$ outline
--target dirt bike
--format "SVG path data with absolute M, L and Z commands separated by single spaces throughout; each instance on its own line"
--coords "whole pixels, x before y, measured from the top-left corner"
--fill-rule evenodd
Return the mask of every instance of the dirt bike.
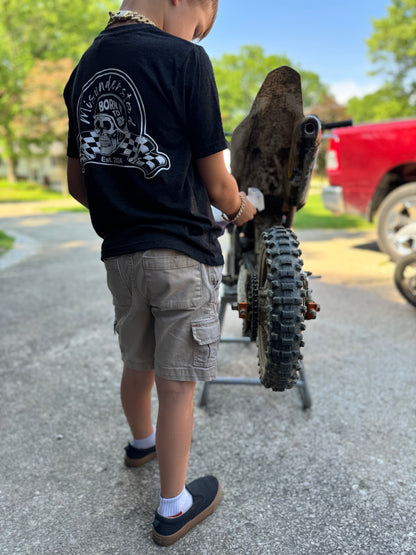
M 243 321 L 242 336 L 257 344 L 260 383 L 274 391 L 283 391 L 291 388 L 298 382 L 304 409 L 310 407 L 311 401 L 305 378 L 301 351 L 306 320 L 316 319 L 320 306 L 313 300 L 309 286 L 310 272 L 304 270 L 298 238 L 292 228 L 295 214 L 305 205 L 309 191 L 313 168 L 316 160 L 323 130 L 352 124 L 352 121 L 323 124 L 316 115 L 304 115 L 300 74 L 285 65 L 269 73 L 259 92 L 247 117 L 234 131 L 231 141 L 231 171 L 242 190 L 249 194 L 252 187 L 260 190 L 264 200 L 264 209 L 255 216 L 254 220 L 240 227 L 229 226 L 230 246 L 226 262 L 226 273 L 223 277 L 223 293 L 220 306 L 220 322 L 222 323 L 228 302 Z M 224 379 L 213 380 L 219 383 L 249 383 L 248 380 Z M 201 405 L 206 404 L 206 384 L 201 400 Z

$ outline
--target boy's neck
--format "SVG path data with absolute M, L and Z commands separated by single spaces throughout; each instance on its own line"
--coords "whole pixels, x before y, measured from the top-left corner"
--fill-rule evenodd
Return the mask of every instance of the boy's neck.
M 155 23 L 155 25 L 161 29 L 163 29 L 164 13 L 164 5 L 166 4 L 166 0 L 124 0 L 120 6 L 120 10 L 128 10 L 133 11 L 145 16 L 153 22 Z

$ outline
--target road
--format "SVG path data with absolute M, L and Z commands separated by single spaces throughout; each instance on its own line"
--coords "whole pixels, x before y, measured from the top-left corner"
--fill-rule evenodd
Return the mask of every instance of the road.
M 168 550 L 173 554 L 382 555 L 416 555 L 416 371 L 416 312 L 393 287 L 393 264 L 375 248 L 373 233 L 303 231 L 299 234 L 306 268 L 322 278 L 313 281 L 314 295 L 323 308 L 317 320 L 309 323 L 305 334 L 305 365 L 313 406 L 303 411 L 297 389 L 277 394 L 258 386 L 214 385 L 210 389 L 208 406 L 201 408 L 196 402 L 194 433 L 189 470 L 189 480 L 210 472 L 218 475 L 224 488 L 224 500 L 215 514 Z M 150 527 L 158 493 L 158 473 L 156 460 L 141 469 L 126 469 L 121 461 L 128 434 L 118 395 L 120 368 L 118 349 L 112 330 L 112 307 L 99 254 L 99 244 L 85 213 L 2 215 L 0 227 L 18 235 L 17 249 L 0 260 L 1 327 L 0 342 L 1 401 L 0 406 L 0 554 L 153 554 L 161 551 L 150 539 Z M 220 345 L 219 376 L 257 376 L 256 346 L 231 343 Z M 241 328 L 235 312 L 228 312 L 223 334 L 239 337 Z M 197 385 L 196 400 L 203 389 Z

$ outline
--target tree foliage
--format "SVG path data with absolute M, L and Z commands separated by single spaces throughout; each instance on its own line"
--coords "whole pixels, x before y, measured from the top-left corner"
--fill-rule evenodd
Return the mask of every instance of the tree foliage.
M 347 107 L 352 114 L 355 122 L 374 121 L 416 116 L 416 0 L 392 0 L 387 9 L 387 16 L 373 21 L 373 33 L 367 41 L 367 45 L 370 59 L 374 65 L 373 75 L 381 73 L 387 75 L 387 80 L 379 90 L 360 99 L 354 98 L 349 101 Z
M 379 64 L 374 73 L 381 72 L 389 74 L 389 82 L 399 85 L 402 90 L 407 92 L 409 96 L 415 93 L 416 84 L 415 80 L 416 76 L 416 0 L 391 0 L 391 4 L 388 8 L 387 18 L 378 19 L 373 21 L 374 32 L 367 42 L 370 58 L 374 64 Z
M 33 152 L 33 145 L 40 151 L 44 145 L 49 145 L 54 141 L 66 142 L 67 132 L 67 112 L 62 96 L 62 92 L 74 66 L 74 61 L 70 58 L 64 58 L 56 61 L 48 60 L 36 60 L 25 80 L 22 96 L 22 103 L 20 112 L 14 120 L 14 126 L 21 152 L 28 153 Z
M 94 37 L 105 25 L 110 2 L 106 0 L 95 2 L 86 2 L 82 0 L 0 0 L 1 14 L 0 27 L 0 152 L 8 167 L 9 179 L 13 180 L 17 159 L 22 148 L 21 113 L 30 72 L 39 61 L 53 61 L 69 58 L 76 60 Z
M 413 107 L 409 102 L 409 98 L 403 90 L 388 83 L 386 83 L 377 91 L 362 98 L 353 98 L 348 101 L 347 106 L 347 110 L 352 114 L 355 123 L 378 121 L 383 121 L 400 118 L 411 117 L 415 115 L 415 111 Z
M 213 65 L 218 88 L 224 127 L 227 132 L 232 132 L 248 113 L 255 97 L 267 74 L 274 69 L 283 65 L 289 65 L 300 72 L 302 79 L 303 97 L 305 109 L 320 102 L 327 93 L 327 88 L 313 72 L 304 71 L 293 64 L 288 57 L 280 55 L 265 55 L 263 47 L 255 45 L 247 45 L 242 47 L 237 54 L 225 54 L 219 59 L 213 59 Z

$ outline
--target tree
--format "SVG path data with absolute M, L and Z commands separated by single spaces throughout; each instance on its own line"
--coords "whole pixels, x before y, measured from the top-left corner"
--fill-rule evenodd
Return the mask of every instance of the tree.
M 373 20 L 373 32 L 370 38 L 366 41 L 370 59 L 374 66 L 373 74 L 383 74 L 387 77 L 386 81 L 378 91 L 360 98 L 354 97 L 347 102 L 347 109 L 352 115 L 355 122 L 369 122 L 416 116 L 416 43 L 414 38 L 416 34 L 416 0 L 392 0 L 387 9 L 387 17 Z
M 319 103 L 325 95 L 327 89 L 325 85 L 321 83 L 317 75 L 295 67 L 286 56 L 272 55 L 266 56 L 261 46 L 253 45 L 247 45 L 240 48 L 239 54 L 225 54 L 219 59 L 213 59 L 213 65 L 219 93 L 224 129 L 231 133 L 247 114 L 259 89 L 268 73 L 279 66 L 286 65 L 292 66 L 300 72 L 302 79 L 303 97 L 305 109 L 312 105 Z
M 388 13 L 387 17 L 373 21 L 374 32 L 367 42 L 371 61 L 379 66 L 374 72 L 386 72 L 390 77 L 390 81 L 400 84 L 410 94 L 414 93 L 416 84 L 414 80 L 416 71 L 416 45 L 415 41 L 416 31 L 416 0 L 391 0 L 391 5 L 387 7 Z
M 109 0 L 102 0 L 98 2 L 86 2 L 82 0 L 38 0 L 34 2 L 27 0 L 0 0 L 1 13 L 0 28 L 0 153 L 7 166 L 9 181 L 15 181 L 17 160 L 22 148 L 22 135 L 19 123 L 28 76 L 37 60 L 59 60 L 63 58 L 77 59 L 92 39 L 105 25 L 107 17 L 106 12 L 111 4 Z
M 372 95 L 367 95 L 360 104 L 355 99 L 350 104 L 351 109 L 357 110 L 359 117 L 366 120 L 383 119 L 416 115 L 416 109 L 416 0 L 391 0 L 391 5 L 387 7 L 388 12 L 387 17 L 373 21 L 374 32 L 367 42 L 370 59 L 376 66 L 373 73 L 383 73 L 387 75 L 387 81 L 381 89 Z M 368 113 L 370 117 L 365 117 L 364 110 Z
M 407 94 L 400 89 L 394 87 L 390 84 L 386 83 L 377 91 L 362 98 L 352 98 L 348 101 L 347 106 L 348 111 L 353 115 L 354 123 L 390 120 L 397 118 L 410 117 L 415 115 L 415 111 L 409 100 Z
M 41 151 L 43 147 L 48 146 L 55 141 L 65 142 L 67 133 L 67 112 L 62 96 L 63 89 L 72 71 L 75 62 L 70 58 L 64 58 L 56 61 L 48 60 L 36 60 L 25 81 L 20 112 L 14 119 L 14 126 L 21 153 L 30 154 L 33 150 L 33 146 L 37 146 L 37 151 Z

